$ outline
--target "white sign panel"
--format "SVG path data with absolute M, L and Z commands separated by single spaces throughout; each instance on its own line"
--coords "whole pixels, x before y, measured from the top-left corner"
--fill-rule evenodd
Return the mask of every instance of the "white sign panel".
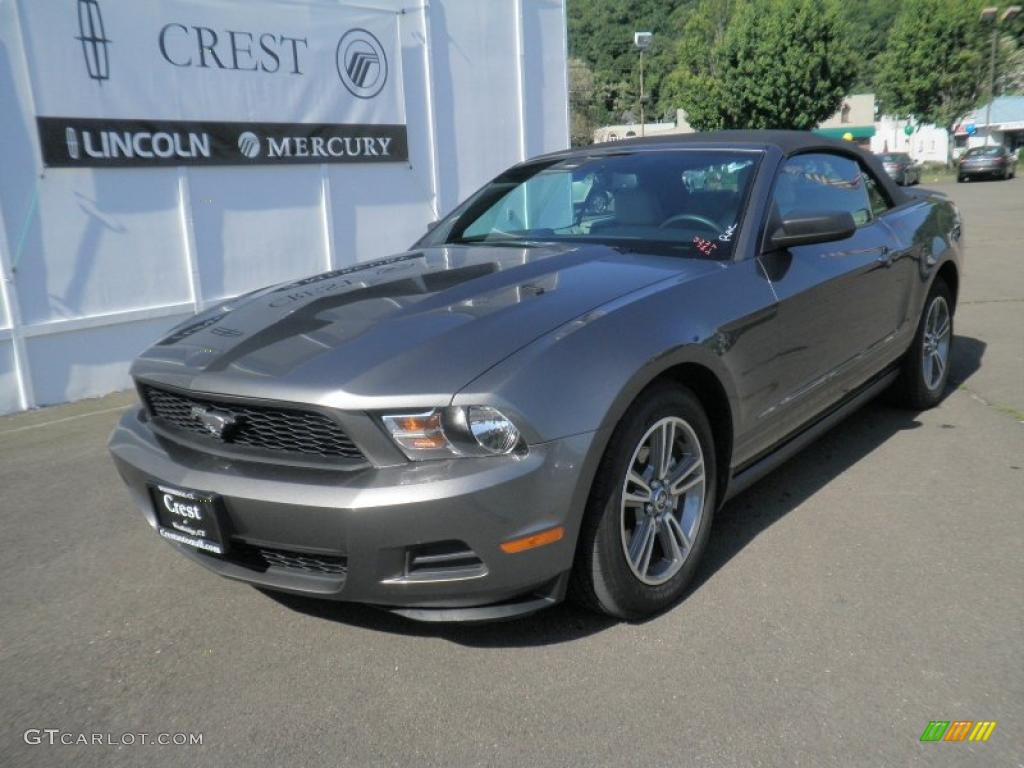
M 44 160 L 48 166 L 105 166 L 327 162 L 388 162 L 408 159 L 397 13 L 340 5 L 296 5 L 275 1 L 179 0 L 24 0 L 20 4 Z

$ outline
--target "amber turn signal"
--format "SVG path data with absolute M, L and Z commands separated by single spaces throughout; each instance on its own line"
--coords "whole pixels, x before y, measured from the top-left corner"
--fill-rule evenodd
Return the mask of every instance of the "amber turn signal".
M 564 537 L 565 530 L 563 526 L 559 526 L 539 533 L 516 539 L 505 542 L 499 545 L 504 552 L 512 554 L 535 548 L 559 541 Z

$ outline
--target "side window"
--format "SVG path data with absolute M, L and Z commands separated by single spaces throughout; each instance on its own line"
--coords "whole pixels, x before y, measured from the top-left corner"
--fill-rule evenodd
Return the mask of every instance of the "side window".
M 873 217 L 878 217 L 888 211 L 891 206 L 889 201 L 877 182 L 868 171 L 863 171 L 863 178 L 868 194 L 870 204 Z
M 828 154 L 807 154 L 790 158 L 784 165 L 776 182 L 773 199 L 779 215 L 784 218 L 791 214 L 809 214 L 842 211 L 849 212 L 858 227 L 872 220 L 872 206 L 863 174 L 857 162 L 841 156 Z

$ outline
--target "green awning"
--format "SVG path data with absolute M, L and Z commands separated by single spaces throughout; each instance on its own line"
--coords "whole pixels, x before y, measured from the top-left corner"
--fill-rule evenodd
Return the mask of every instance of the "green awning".
M 830 138 L 841 139 L 848 133 L 852 134 L 854 140 L 863 139 L 869 139 L 875 135 L 875 127 L 871 125 L 869 126 L 848 126 L 833 128 L 821 128 L 813 130 L 813 133 Z

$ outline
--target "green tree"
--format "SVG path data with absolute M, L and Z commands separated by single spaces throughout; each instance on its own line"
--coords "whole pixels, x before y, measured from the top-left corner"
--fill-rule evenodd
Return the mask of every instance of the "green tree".
M 951 137 L 956 124 L 987 95 L 988 36 L 979 21 L 980 2 L 976 0 L 904 0 L 889 36 L 887 48 L 879 58 L 877 80 L 879 101 L 883 112 L 945 127 Z
M 998 46 L 996 95 L 1024 95 L 1024 12 L 1013 21 L 1008 24 L 1001 25 L 1001 33 Z
M 895 0 L 860 0 L 856 2 L 848 2 L 843 5 L 842 11 L 849 28 L 851 46 L 857 54 L 858 60 L 857 76 L 851 92 L 858 93 L 875 91 L 878 57 L 886 48 L 889 33 L 900 8 L 900 3 Z
M 1001 47 L 1003 56 L 997 82 L 997 93 L 1009 95 L 1024 95 L 1024 46 L 1018 44 L 1011 39 L 1004 38 Z
M 686 101 L 687 94 L 714 89 L 719 72 L 717 54 L 723 43 L 738 0 L 700 0 L 697 6 L 683 16 L 675 44 L 675 66 L 664 78 L 659 95 L 659 109 L 662 114 L 671 115 Z
M 592 143 L 594 130 L 602 123 L 605 112 L 593 72 L 585 62 L 577 58 L 571 58 L 568 63 L 569 82 L 570 138 L 572 147 L 583 146 Z
M 674 65 L 673 51 L 681 14 L 696 0 L 567 0 L 569 56 L 583 60 L 593 73 L 596 93 L 600 100 L 597 106 L 603 113 L 603 122 L 618 122 L 626 111 L 639 115 L 639 54 L 632 42 L 635 31 L 652 31 L 654 35 L 652 47 L 645 53 L 645 92 L 649 96 L 648 104 L 658 104 L 662 80 Z M 647 107 L 648 119 L 656 118 L 655 111 Z
M 700 130 L 723 128 L 768 128 L 811 129 L 835 112 L 857 76 L 856 61 L 849 40 L 849 30 L 841 14 L 838 0 L 752 0 L 737 4 L 720 45 L 715 49 L 713 39 L 707 40 L 713 54 L 696 75 L 682 76 L 673 84 L 682 86 L 678 97 L 692 125 Z

